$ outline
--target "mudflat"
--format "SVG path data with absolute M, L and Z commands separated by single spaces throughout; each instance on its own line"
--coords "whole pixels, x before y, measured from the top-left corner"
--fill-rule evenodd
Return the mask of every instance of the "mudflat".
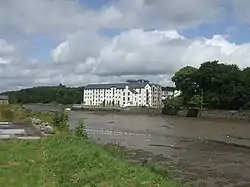
M 95 140 L 105 143 L 116 143 L 130 149 L 135 160 L 148 159 L 153 162 L 159 164 L 169 170 L 181 181 L 191 186 L 198 187 L 215 187 L 219 186 L 236 187 L 250 187 L 250 123 L 239 121 L 220 120 L 208 119 L 197 119 L 180 117 L 158 116 L 134 115 L 100 113 L 86 112 L 69 112 L 70 122 L 72 129 L 79 119 L 84 119 L 88 134 Z

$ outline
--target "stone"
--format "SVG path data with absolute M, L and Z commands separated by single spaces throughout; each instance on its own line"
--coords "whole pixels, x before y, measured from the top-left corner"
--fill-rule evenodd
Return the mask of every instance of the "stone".
M 40 119 L 35 118 L 31 118 L 31 121 L 33 125 L 40 125 L 42 123 Z
M 40 131 L 44 131 L 44 130 L 46 126 L 42 124 L 40 126 Z
M 47 134 L 53 134 L 53 127 L 49 125 L 48 125 L 44 127 L 44 131 L 43 132 Z

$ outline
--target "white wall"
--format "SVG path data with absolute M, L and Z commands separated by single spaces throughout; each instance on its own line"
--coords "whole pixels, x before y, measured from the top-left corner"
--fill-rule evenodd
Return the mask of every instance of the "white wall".
M 136 94 L 132 93 L 127 85 L 125 89 L 118 89 L 114 88 L 106 89 L 89 89 L 84 90 L 83 104 L 86 105 L 93 105 L 97 106 L 99 105 L 103 105 L 104 99 L 105 101 L 105 105 L 112 105 L 114 100 L 114 104 L 120 106 L 124 105 L 141 106 L 148 106 L 156 107 L 160 105 L 161 105 L 161 93 L 159 89 L 161 87 L 154 86 L 153 85 L 154 89 L 148 84 L 144 88 L 140 89 L 138 88 L 134 90 L 138 93 Z M 148 92 L 148 97 L 147 95 Z

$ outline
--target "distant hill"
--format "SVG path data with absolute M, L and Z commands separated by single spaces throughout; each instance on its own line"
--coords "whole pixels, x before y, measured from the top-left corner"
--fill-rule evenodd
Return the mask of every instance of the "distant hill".
M 81 103 L 82 101 L 84 87 L 79 87 L 75 88 L 67 87 L 63 85 L 59 85 L 59 86 L 36 87 L 24 89 L 17 91 L 12 91 L 1 93 L 1 95 L 8 95 L 10 103 L 20 103 L 24 104 L 29 103 L 41 103 L 45 104 L 49 103 L 68 104 L 74 104 Z

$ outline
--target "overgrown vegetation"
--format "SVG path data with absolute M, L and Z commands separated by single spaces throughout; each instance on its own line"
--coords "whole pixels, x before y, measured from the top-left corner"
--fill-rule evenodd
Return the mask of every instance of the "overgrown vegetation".
M 68 119 L 68 115 L 65 111 L 61 109 L 61 110 L 55 112 L 52 123 L 54 126 L 58 128 L 58 130 L 65 131 L 67 131 L 65 132 L 69 131 Z
M 203 63 L 198 69 L 190 66 L 185 67 L 176 72 L 172 79 L 175 84 L 177 89 L 182 91 L 183 102 L 182 105 L 188 107 L 194 107 L 199 108 L 203 105 L 205 108 L 214 109 L 250 109 L 250 69 L 249 67 L 242 70 L 235 65 L 227 64 L 216 61 L 212 61 Z
M 83 120 L 79 120 L 75 129 L 75 135 L 79 137 L 87 138 L 87 134 L 85 128 Z
M 34 111 L 28 110 L 23 107 L 20 105 L 14 105 L 10 104 L 12 105 L 0 105 L 0 121 L 18 122 L 23 123 L 30 123 L 31 117 L 39 118 L 40 119 L 49 123 L 52 123 L 54 116 L 54 114 L 49 112 L 44 112 Z
M 120 157 L 116 156 L 111 152 L 103 148 L 103 146 L 95 144 L 86 139 L 81 138 L 73 135 L 56 135 L 42 140 L 29 142 L 21 141 L 1 141 L 0 144 L 1 151 L 0 158 L 0 187 L 11 187 L 42 186 L 46 187 L 59 186 L 68 186 L 72 187 L 89 186 L 101 186 L 106 187 L 119 186 L 121 187 L 148 186 L 176 187 L 177 185 L 173 180 L 166 178 L 169 176 L 164 177 L 152 171 L 148 168 L 135 165 L 129 165 Z
M 14 91 L 2 93 L 4 95 L 8 95 L 10 103 L 15 104 L 19 103 L 23 104 L 30 103 L 41 103 L 45 104 L 49 103 L 66 104 L 75 104 L 80 103 L 82 102 L 83 88 L 83 87 L 76 88 L 72 88 L 61 85 L 57 86 L 45 87 L 37 87 L 25 89 L 23 89 L 19 91 Z
M 165 99 L 164 103 L 165 107 L 170 108 L 176 109 L 180 109 L 183 103 L 183 98 L 181 97 L 172 97 Z

